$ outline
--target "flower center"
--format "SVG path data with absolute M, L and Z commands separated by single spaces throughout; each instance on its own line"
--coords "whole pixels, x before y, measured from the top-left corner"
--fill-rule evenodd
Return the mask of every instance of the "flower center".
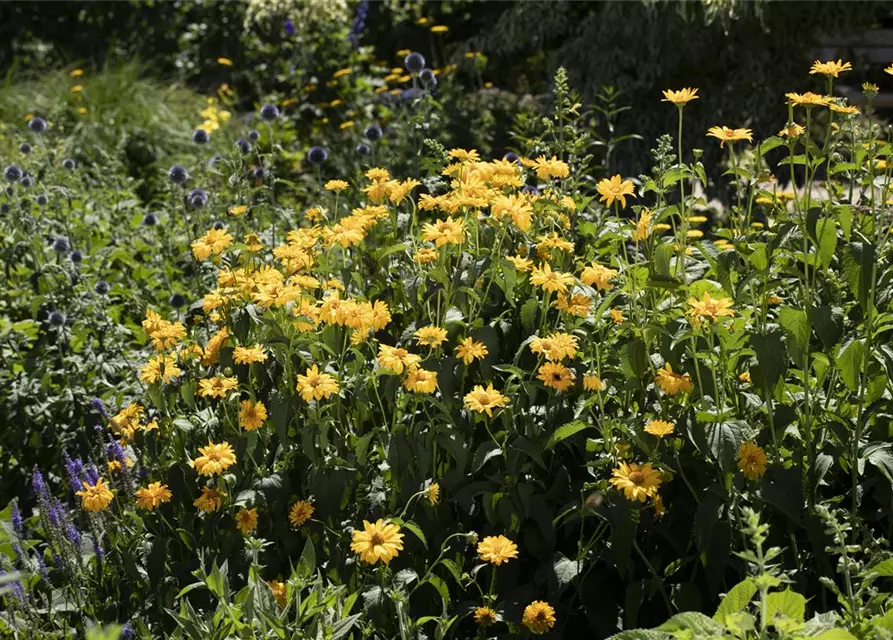
M 373 533 L 370 539 L 371 544 L 374 546 L 379 546 L 384 544 L 385 540 L 380 533 Z
M 640 471 L 634 471 L 629 474 L 629 480 L 640 487 L 645 481 L 645 475 Z

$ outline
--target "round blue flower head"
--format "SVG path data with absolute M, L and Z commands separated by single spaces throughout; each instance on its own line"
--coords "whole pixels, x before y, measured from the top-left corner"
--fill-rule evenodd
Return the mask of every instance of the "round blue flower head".
M 208 167 L 210 168 L 214 168 L 217 163 L 223 160 L 222 156 L 218 155 L 214 155 L 208 162 Z
M 203 207 L 207 204 L 208 196 L 204 189 L 196 188 L 188 192 L 187 201 L 193 208 L 198 209 Z
M 372 142 L 377 142 L 382 138 L 383 134 L 382 130 L 380 126 L 376 124 L 372 124 L 367 126 L 364 132 L 364 137 L 368 140 Z
M 41 134 L 46 131 L 47 125 L 45 120 L 38 116 L 30 119 L 27 125 L 30 131 L 34 133 Z
M 70 249 L 70 245 L 68 239 L 64 237 L 58 237 L 54 239 L 52 247 L 55 252 L 60 253 L 67 253 Z
M 428 68 L 424 68 L 419 74 L 419 77 L 424 86 L 429 89 L 432 89 L 437 86 L 438 81 L 437 78 L 432 70 Z
M 426 62 L 424 56 L 417 52 L 412 52 L 406 56 L 404 60 L 404 65 L 407 71 L 414 73 L 419 73 L 425 68 Z
M 26 188 L 30 188 L 33 184 L 33 179 L 30 175 L 26 174 L 22 177 L 22 178 L 20 182 L 21 185 Z
M 17 182 L 23 177 L 23 173 L 21 169 L 16 165 L 11 164 L 7 166 L 4 170 L 4 176 L 8 181 L 12 183 Z
M 291 37 L 295 35 L 295 25 L 293 20 L 289 18 L 285 20 L 284 27 L 285 32 L 287 36 Z
M 199 145 L 204 145 L 210 141 L 210 136 L 208 132 L 203 129 L 196 129 L 193 134 L 192 137 L 193 142 Z
M 520 158 L 518 154 L 514 152 L 510 151 L 503 156 L 503 160 L 508 162 L 515 163 L 519 162 Z
M 65 314 L 59 311 L 52 311 L 49 316 L 49 323 L 53 326 L 59 327 L 65 324 L 66 318 Z
M 174 308 L 179 308 L 183 307 L 186 303 L 186 299 L 184 295 L 180 293 L 175 293 L 170 296 L 169 300 L 169 304 Z
M 323 147 L 319 146 L 312 146 L 308 152 L 307 156 L 307 160 L 313 164 L 320 164 L 326 161 L 328 157 L 328 153 Z
M 261 118 L 266 121 L 272 121 L 277 119 L 280 115 L 279 109 L 274 105 L 270 104 L 266 104 L 261 107 L 259 114 Z
M 158 224 L 158 216 L 154 213 L 150 212 L 145 214 L 141 223 L 145 226 L 154 226 Z
M 216 221 L 213 225 L 213 229 L 218 230 L 224 230 L 225 228 L 225 224 L 221 221 Z
M 172 183 L 178 185 L 183 185 L 188 181 L 190 176 L 185 168 L 179 165 L 174 165 L 169 169 L 168 176 Z
M 540 193 L 539 189 L 533 185 L 525 185 L 521 190 L 521 192 L 527 194 L 532 195 L 536 195 Z
M 266 173 L 263 167 L 258 167 L 253 170 L 252 174 L 254 179 L 259 180 L 263 180 L 266 174 Z
M 99 295 L 103 296 L 108 294 L 110 290 L 110 285 L 104 280 L 98 280 L 94 286 L 94 291 Z
M 248 137 L 249 141 L 253 142 L 257 142 L 260 138 L 260 132 L 252 129 L 248 133 Z
M 252 149 L 252 147 L 249 141 L 244 139 L 239 139 L 234 143 L 234 147 L 240 150 L 241 153 L 246 155 L 250 153 Z
M 75 250 L 70 253 L 70 258 L 72 262 L 77 263 L 81 263 L 83 260 L 83 256 L 82 252 L 78 250 Z
M 35 197 L 35 202 L 40 206 L 45 206 L 48 202 L 48 196 L 45 194 L 40 194 Z
M 356 148 L 356 153 L 359 155 L 368 155 L 371 153 L 371 149 L 369 145 L 365 143 L 359 143 Z
M 26 155 L 30 154 L 32 150 L 32 146 L 28 143 L 24 142 L 20 144 L 19 149 L 20 153 L 24 155 Z
M 63 168 L 69 171 L 75 170 L 76 166 L 76 160 L 69 158 L 65 158 L 62 163 Z

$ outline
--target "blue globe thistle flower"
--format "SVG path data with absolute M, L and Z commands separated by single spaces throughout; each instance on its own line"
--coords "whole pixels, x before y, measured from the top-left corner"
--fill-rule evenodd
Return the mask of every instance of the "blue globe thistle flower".
M 47 127 L 47 122 L 42 118 L 38 116 L 32 118 L 28 121 L 27 125 L 30 131 L 34 133 L 40 134 L 44 133 Z
M 239 139 L 234 143 L 234 147 L 238 149 L 242 154 L 246 155 L 250 153 L 252 149 L 252 146 L 248 140 L 243 139 Z
M 49 316 L 49 323 L 53 326 L 59 327 L 64 325 L 66 321 L 66 317 L 64 313 L 60 311 L 52 311 Z
M 110 286 L 108 282 L 104 280 L 98 280 L 94 286 L 94 291 L 99 295 L 103 296 L 107 295 L 110 291 Z
M 152 212 L 149 212 L 144 215 L 142 222 L 143 225 L 151 227 L 157 225 L 159 221 L 158 215 Z
M 69 256 L 72 262 L 77 263 L 81 263 L 83 260 L 83 255 L 81 251 L 77 250 L 73 250 Z
M 187 202 L 195 209 L 203 208 L 207 204 L 208 198 L 208 194 L 203 189 L 195 188 L 188 193 Z
M 208 162 L 208 167 L 210 168 L 214 168 L 217 163 L 222 161 L 223 160 L 222 156 L 218 155 L 214 155 Z
M 288 37 L 291 37 L 295 35 L 295 25 L 293 20 L 289 18 L 285 20 L 284 27 L 285 32 Z
M 404 60 L 404 66 L 406 70 L 412 73 L 420 73 L 425 67 L 426 61 L 423 55 L 417 52 L 412 52 L 406 56 Z
M 24 142 L 20 144 L 19 149 L 20 153 L 24 155 L 29 155 L 32 151 L 32 147 L 28 142 Z
M 433 71 L 429 68 L 425 68 L 419 73 L 419 77 L 424 86 L 428 89 L 432 89 L 437 86 L 438 82 L 437 78 Z
M 37 205 L 42 206 L 46 206 L 48 202 L 48 198 L 47 194 L 39 194 L 35 197 L 35 201 Z
M 258 167 L 253 170 L 252 175 L 255 180 L 262 180 L 266 177 L 266 173 L 263 167 Z
M 33 184 L 33 180 L 32 176 L 26 174 L 22 178 L 20 182 L 21 185 L 25 188 L 30 188 Z
M 539 189 L 533 185 L 525 185 L 521 190 L 522 193 L 533 195 L 536 195 L 540 193 Z
M 179 308 L 183 307 L 186 303 L 186 299 L 184 295 L 180 293 L 173 293 L 169 299 L 169 304 L 174 308 Z
M 214 222 L 213 227 L 216 230 L 221 230 L 225 229 L 225 224 L 221 221 L 218 221 Z
M 77 165 L 75 160 L 71 158 L 65 158 L 62 163 L 63 168 L 69 171 L 71 171 L 75 169 Z
M 368 140 L 372 142 L 377 142 L 382 138 L 383 134 L 382 130 L 380 126 L 376 124 L 369 124 L 364 131 L 364 137 Z
M 519 162 L 520 158 L 518 154 L 512 151 L 510 151 L 504 154 L 503 159 L 508 162 L 515 163 Z
M 265 121 L 269 122 L 278 119 L 280 115 L 279 109 L 275 105 L 269 104 L 264 104 L 261 108 L 259 112 L 261 118 Z
M 364 29 L 369 10 L 369 0 L 361 0 L 357 6 L 354 21 L 350 32 L 348 35 L 348 40 L 350 41 L 354 48 L 358 48 L 360 37 Z
M 188 181 L 190 176 L 185 168 L 179 165 L 174 165 L 169 170 L 168 175 L 169 179 L 173 184 L 182 185 Z
M 4 215 L 8 214 L 10 209 L 8 204 L 4 203 L 0 205 L 0 214 Z
M 365 143 L 359 143 L 356 148 L 356 153 L 359 155 L 368 155 L 371 153 L 371 149 L 369 145 Z
M 55 252 L 60 253 L 67 253 L 70 249 L 70 244 L 67 238 L 63 237 L 58 237 L 54 239 L 52 247 Z
M 19 181 L 23 177 L 23 173 L 21 169 L 17 165 L 11 164 L 4 169 L 4 176 L 9 183 L 14 183 Z
M 328 156 L 326 149 L 320 146 L 314 146 L 310 148 L 307 154 L 307 160 L 313 164 L 321 164 L 327 160 Z
M 208 132 L 200 128 L 195 130 L 192 136 L 192 139 L 195 144 L 202 145 L 207 144 L 210 140 L 210 136 Z
M 248 132 L 248 137 L 249 141 L 253 142 L 257 142 L 260 138 L 260 132 L 256 130 L 253 129 Z

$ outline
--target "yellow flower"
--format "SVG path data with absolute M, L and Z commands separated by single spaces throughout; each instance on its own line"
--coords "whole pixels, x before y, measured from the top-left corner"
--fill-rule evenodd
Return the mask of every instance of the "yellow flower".
M 448 27 L 444 25 L 437 25 L 430 27 L 430 31 L 433 33 L 445 33 L 449 31 Z
M 533 161 L 528 161 L 530 166 L 535 170 L 537 177 L 544 180 L 552 178 L 564 178 L 569 176 L 569 166 L 554 155 L 548 160 L 543 154 Z
M 413 257 L 413 261 L 418 264 L 427 264 L 436 261 L 438 257 L 438 253 L 436 249 L 432 248 L 423 248 L 418 250 L 416 254 Z
M 803 94 L 798 94 L 793 92 L 785 93 L 786 98 L 795 106 L 826 106 L 829 101 L 828 97 L 816 94 L 812 92 L 807 92 Z
M 586 391 L 603 391 L 606 387 L 605 385 L 599 376 L 592 374 L 588 374 L 583 376 L 583 386 Z
M 529 344 L 531 352 L 542 355 L 549 361 L 559 362 L 566 358 L 572 359 L 576 356 L 578 344 L 577 338 L 571 334 L 560 332 L 555 332 L 544 338 L 536 337 L 531 340 Z
M 651 420 L 646 424 L 644 428 L 646 432 L 659 438 L 663 438 L 664 436 L 671 435 L 674 431 L 674 427 L 673 423 L 661 420 Z
M 114 497 L 114 495 L 102 478 L 98 478 L 95 484 L 91 485 L 86 482 L 82 482 L 84 489 L 75 493 L 82 499 L 82 507 L 85 511 L 92 512 L 98 512 L 106 509 Z
M 627 500 L 643 502 L 648 498 L 656 494 L 662 480 L 660 471 L 653 468 L 649 462 L 643 465 L 620 462 L 619 467 L 613 470 L 610 482 L 616 488 L 623 491 Z
M 287 587 L 286 583 L 280 581 L 272 580 L 267 583 L 271 590 L 271 593 L 279 606 L 283 606 L 286 602 L 287 592 Z
M 751 375 L 749 371 L 743 371 L 738 377 L 740 382 L 747 384 L 752 384 L 752 380 Z
M 555 389 L 560 392 L 564 392 L 574 384 L 574 375 L 572 371 L 559 362 L 546 362 L 538 369 L 538 379 L 542 381 L 545 386 Z
M 534 601 L 525 607 L 522 618 L 522 623 L 534 634 L 539 635 L 547 632 L 555 625 L 556 619 L 554 613 L 554 609 L 547 603 L 543 601 Z
M 509 403 L 507 398 L 493 387 L 492 383 L 485 388 L 481 385 L 475 385 L 471 392 L 464 397 L 464 402 L 465 406 L 473 411 L 480 413 L 485 413 L 491 417 L 494 408 L 506 407 Z
M 209 440 L 207 447 L 200 447 L 199 451 L 202 455 L 191 461 L 191 466 L 193 466 L 200 475 L 207 476 L 221 473 L 232 465 L 236 463 L 236 456 L 228 442 L 224 442 L 216 444 Z
M 588 286 L 596 285 L 599 290 L 607 290 L 611 288 L 610 280 L 614 277 L 618 275 L 618 272 L 593 262 L 591 265 L 584 268 L 581 274 L 581 281 Z
M 529 259 L 518 256 L 510 256 L 506 259 L 511 262 L 515 269 L 520 272 L 526 272 L 531 270 L 533 266 L 533 262 Z
M 638 242 L 646 240 L 651 235 L 651 230 L 650 226 L 653 218 L 652 212 L 646 208 L 641 211 L 640 216 L 635 229 L 632 233 L 631 236 L 634 241 Z
M 839 59 L 836 61 L 821 62 L 816 60 L 812 66 L 809 73 L 812 74 L 821 74 L 827 77 L 832 77 L 837 78 L 840 72 L 851 71 L 852 67 L 850 62 L 843 62 Z
M 247 535 L 247 534 L 256 529 L 258 521 L 257 509 L 255 508 L 250 509 L 242 508 L 236 515 L 235 517 L 237 528 L 240 532 Z
M 493 609 L 487 606 L 481 606 L 474 609 L 473 619 L 479 626 L 484 627 L 497 623 L 497 614 Z
M 438 220 L 435 224 L 429 223 L 424 224 L 422 228 L 422 235 L 423 239 L 430 242 L 434 242 L 438 248 L 447 244 L 462 244 L 465 238 L 464 231 L 464 220 L 454 220 L 449 216 L 444 220 Z
M 418 393 L 429 394 L 434 392 L 437 387 L 437 373 L 414 366 L 409 368 L 403 383 L 406 389 Z
M 658 369 L 655 382 L 659 388 L 667 394 L 672 396 L 681 393 L 688 393 L 692 391 L 693 387 L 690 376 L 673 372 L 670 363 L 666 363 L 664 368 Z
M 701 299 L 689 298 L 687 304 L 691 307 L 687 313 L 693 326 L 700 327 L 703 318 L 714 321 L 721 317 L 730 317 L 735 315 L 735 311 L 731 309 L 732 304 L 732 300 L 728 298 L 722 298 L 716 299 L 712 298 L 708 292 L 704 292 Z
M 487 536 L 477 545 L 477 550 L 481 560 L 498 566 L 518 557 L 518 548 L 515 543 L 503 535 L 497 536 Z
M 70 91 L 74 93 L 81 92 L 83 91 L 84 87 L 81 85 L 75 85 L 70 88 Z
M 246 213 L 248 209 L 247 205 L 233 205 L 228 210 L 229 214 L 237 217 L 242 215 Z
M 151 483 L 146 487 L 139 488 L 136 493 L 136 503 L 138 508 L 151 511 L 162 504 L 170 501 L 172 494 L 167 485 L 160 482 Z
M 69 72 L 69 76 L 73 78 L 80 77 L 84 76 L 84 71 L 81 69 L 74 69 Z
M 253 232 L 246 234 L 245 238 L 246 250 L 252 253 L 257 253 L 263 249 L 263 245 L 260 240 L 257 234 Z
M 563 294 L 559 294 L 553 304 L 554 307 L 566 313 L 580 317 L 588 317 L 592 305 L 592 301 L 590 297 L 582 293 L 578 293 L 569 297 Z
M 223 499 L 228 495 L 219 488 L 212 489 L 208 487 L 203 487 L 201 495 L 192 503 L 199 509 L 204 512 L 216 512 L 221 508 Z
M 238 380 L 233 377 L 222 378 L 216 377 L 204 379 L 199 380 L 199 387 L 198 394 L 200 397 L 219 398 L 225 398 L 227 393 L 237 388 L 238 384 Z
M 148 362 L 140 369 L 140 380 L 148 383 L 153 384 L 160 379 L 166 384 L 171 382 L 172 378 L 179 376 L 182 372 L 177 365 L 176 361 L 172 356 L 160 354 L 148 360 Z
M 683 106 L 690 101 L 700 98 L 697 94 L 698 90 L 697 88 L 684 88 L 680 90 L 665 90 L 662 92 L 664 96 L 663 101 L 668 101 L 678 106 Z
M 416 331 L 414 335 L 418 343 L 424 346 L 427 346 L 433 349 L 437 348 L 447 339 L 447 332 L 445 329 L 431 325 L 421 328 Z
M 858 108 L 854 106 L 844 105 L 840 105 L 831 101 L 828 105 L 829 109 L 832 111 L 846 115 L 858 115 L 860 112 Z
M 296 502 L 291 508 L 289 515 L 289 520 L 294 527 L 299 528 L 303 526 L 311 517 L 315 509 L 310 501 L 301 500 Z
M 765 473 L 767 465 L 767 457 L 764 450 L 754 442 L 746 441 L 741 444 L 737 457 L 737 465 L 739 469 L 748 480 L 757 480 Z
M 379 349 L 378 360 L 381 367 L 386 368 L 397 374 L 401 374 L 404 370 L 417 365 L 421 360 L 420 356 L 413 354 L 402 348 L 393 347 L 388 345 L 380 345 Z
M 621 309 L 615 307 L 610 310 L 610 315 L 612 319 L 612 322 L 616 325 L 623 323 L 624 319 Z
M 534 286 L 538 286 L 550 293 L 559 292 L 563 293 L 567 291 L 567 286 L 573 284 L 574 278 L 572 274 L 556 271 L 552 271 L 551 267 L 548 263 L 544 263 L 539 267 L 533 267 L 531 274 L 530 281 Z
M 297 390 L 305 401 L 320 400 L 326 399 L 339 391 L 339 386 L 337 382 L 331 375 L 324 373 L 320 373 L 317 365 L 312 365 L 305 373 L 297 375 Z
M 355 122 L 353 120 L 350 120 L 343 122 L 339 125 L 339 129 L 344 130 L 345 130 L 354 126 L 355 126 Z
M 436 505 L 439 501 L 440 497 L 440 488 L 439 484 L 435 482 L 428 487 L 426 496 L 429 502 L 432 506 Z
M 232 243 L 233 239 L 231 235 L 224 229 L 216 229 L 212 228 L 202 237 L 192 243 L 192 248 L 193 254 L 196 260 L 203 261 L 213 254 L 218 255 Z
M 473 338 L 469 337 L 461 341 L 457 346 L 455 350 L 456 355 L 463 360 L 466 365 L 470 365 L 475 359 L 482 359 L 487 356 L 488 350 L 484 343 L 480 342 L 476 342 Z
M 803 126 L 795 123 L 790 123 L 778 132 L 778 135 L 784 137 L 798 137 L 804 134 L 806 130 Z
M 268 357 L 262 345 L 254 345 L 249 347 L 243 346 L 236 347 L 233 353 L 233 359 L 236 364 L 244 365 L 253 363 L 266 361 Z
M 726 126 L 713 126 L 708 129 L 707 135 L 714 137 L 720 140 L 722 148 L 726 142 L 732 142 L 744 140 L 752 142 L 752 129 L 742 128 L 733 129 Z
M 402 540 L 403 536 L 399 526 L 379 519 L 374 524 L 364 520 L 363 524 L 364 530 L 354 530 L 351 550 L 359 555 L 361 560 L 369 564 L 375 564 L 380 561 L 387 565 L 403 548 Z
M 217 63 L 221 65 L 230 67 L 233 66 L 233 62 L 229 59 L 227 58 L 221 57 L 217 59 Z
M 342 68 L 333 73 L 333 78 L 338 78 L 343 77 L 348 75 L 353 71 L 349 68 Z
M 615 201 L 619 201 L 622 207 L 626 208 L 626 196 L 635 197 L 634 192 L 634 186 L 631 180 L 623 180 L 619 174 L 609 178 L 603 179 L 597 183 L 596 188 L 601 197 L 599 200 L 605 202 L 607 206 L 611 206 Z
M 325 189 L 335 192 L 339 192 L 344 190 L 348 188 L 349 184 L 343 180 L 330 180 L 325 183 Z
M 264 404 L 260 401 L 245 400 L 240 403 L 239 422 L 240 426 L 247 431 L 252 431 L 261 428 L 268 417 L 268 414 Z

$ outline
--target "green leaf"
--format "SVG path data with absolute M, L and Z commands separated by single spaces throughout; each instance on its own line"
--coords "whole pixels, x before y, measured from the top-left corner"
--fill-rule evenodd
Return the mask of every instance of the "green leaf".
M 819 258 L 823 266 L 827 269 L 830 265 L 833 258 L 836 247 L 837 239 L 837 231 L 834 218 L 824 217 L 817 222 L 816 229 L 816 238 Z
M 631 630 L 623 631 L 608 638 L 607 640 L 667 640 L 667 633 L 659 631 L 646 629 L 635 629 Z
M 208 588 L 216 597 L 222 599 L 224 596 L 224 578 L 215 560 L 212 566 L 211 573 L 206 577 L 205 581 Z
M 536 315 L 540 304 L 536 298 L 531 298 L 521 306 L 521 321 L 524 328 L 531 333 L 534 331 Z
M 725 471 L 733 470 L 738 451 L 744 438 L 744 426 L 737 422 L 729 421 L 725 422 L 710 423 L 705 426 L 705 434 L 708 447 L 716 460 Z
M 816 640 L 857 640 L 857 638 L 845 629 L 841 628 L 836 628 L 827 630 L 815 636 L 811 636 Z
M 553 432 L 546 444 L 546 449 L 551 450 L 558 443 L 592 426 L 582 421 L 578 420 L 566 424 L 560 427 Z
M 428 547 L 426 539 L 422 531 L 419 526 L 415 523 L 411 521 L 406 521 L 401 524 L 401 527 L 406 529 L 412 533 L 422 542 L 426 549 Z
M 883 577 L 893 577 L 893 558 L 885 560 L 871 568 L 869 571 Z
M 675 632 L 690 630 L 696 637 L 704 636 L 708 638 L 713 638 L 722 637 L 724 629 L 721 624 L 701 613 L 692 611 L 680 613 L 675 615 L 662 625 L 658 627 L 658 630 L 667 632 L 675 635 Z
M 850 391 L 854 393 L 858 391 L 859 377 L 862 366 L 862 362 L 864 347 L 862 340 L 851 340 L 842 346 L 837 356 L 835 364 L 840 372 L 842 379 Z
M 783 616 L 797 622 L 803 622 L 805 616 L 806 598 L 790 589 L 773 592 L 767 595 L 766 601 L 767 609 L 766 609 L 769 620 L 773 620 L 779 616 Z
M 347 634 L 353 627 L 362 615 L 360 612 L 349 616 L 348 617 L 334 623 L 331 628 L 331 633 L 330 640 L 337 640 Z
M 713 618 L 718 622 L 725 624 L 726 617 L 730 614 L 739 612 L 745 608 L 757 592 L 758 588 L 755 582 L 751 577 L 746 579 L 732 587 L 723 599 L 716 611 Z
M 759 155 L 764 156 L 768 152 L 776 148 L 785 144 L 784 140 L 778 136 L 773 136 L 768 138 L 761 143 L 759 147 Z
M 778 315 L 779 323 L 783 328 L 787 338 L 788 350 L 795 362 L 802 366 L 808 345 L 809 339 L 809 328 L 806 314 L 803 310 L 790 307 L 784 307 L 779 310 Z
M 502 455 L 503 451 L 500 447 L 488 439 L 480 444 L 474 454 L 472 465 L 472 473 L 478 472 L 491 458 Z
M 875 247 L 864 238 L 862 242 L 851 242 L 846 244 L 843 256 L 843 271 L 846 279 L 863 310 L 867 309 L 873 269 L 876 258 Z M 856 236 L 863 237 L 859 234 L 854 232 Z
M 297 570 L 298 575 L 302 578 L 306 578 L 312 575 L 316 567 L 316 556 L 315 547 L 310 537 L 307 537 L 298 565 Z
M 629 378 L 636 378 L 641 379 L 648 370 L 649 362 L 646 346 L 643 341 L 636 339 L 625 344 L 620 350 L 619 357 L 624 374 Z
M 787 367 L 787 360 L 785 348 L 780 332 L 774 332 L 765 335 L 755 334 L 750 335 L 750 343 L 756 353 L 758 365 L 752 372 L 754 376 L 754 384 L 759 388 L 765 387 L 772 390 L 781 378 Z
M 580 570 L 580 562 L 562 556 L 554 562 L 553 567 L 554 573 L 560 588 L 565 586 L 571 582 L 578 574 Z
M 826 348 L 829 349 L 837 344 L 841 337 L 843 331 L 842 326 L 842 314 L 838 308 L 833 308 L 827 304 L 822 306 L 809 308 L 809 319 L 812 326 Z

